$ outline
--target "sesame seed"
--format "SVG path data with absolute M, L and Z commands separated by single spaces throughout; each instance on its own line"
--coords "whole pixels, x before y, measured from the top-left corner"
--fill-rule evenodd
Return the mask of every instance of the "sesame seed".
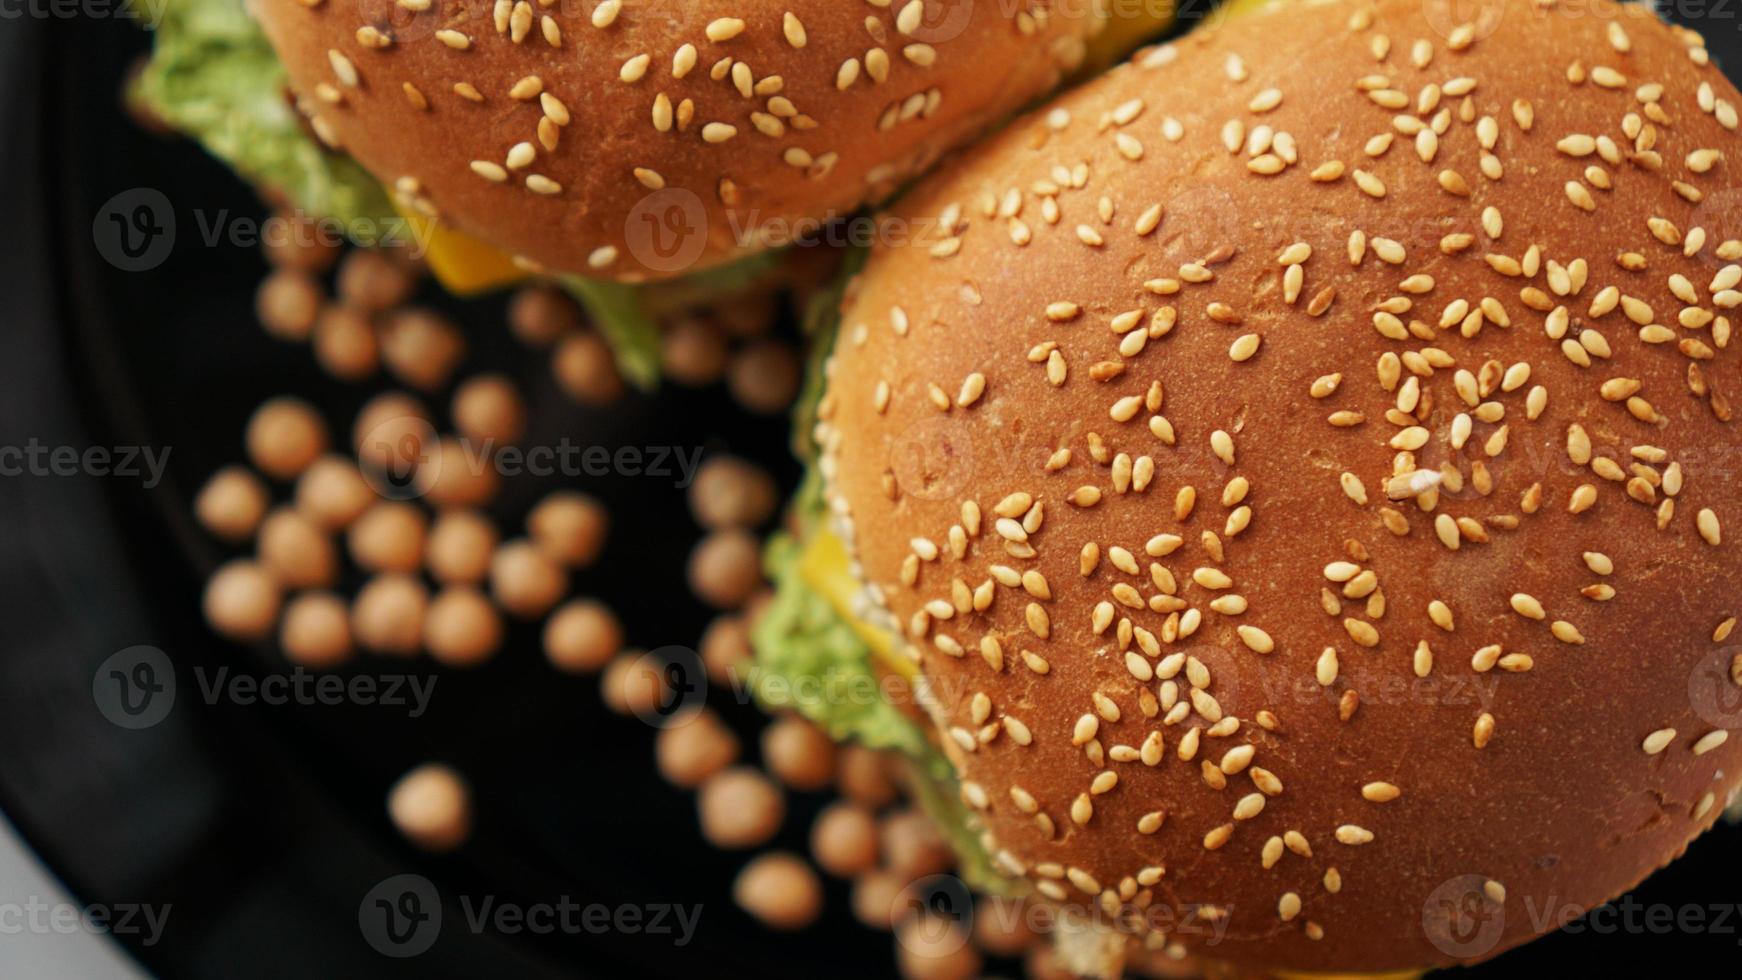
M 1650 733 L 1643 741 L 1642 748 L 1647 755 L 1657 755 L 1664 751 L 1673 741 L 1678 733 L 1672 728 L 1663 728 Z

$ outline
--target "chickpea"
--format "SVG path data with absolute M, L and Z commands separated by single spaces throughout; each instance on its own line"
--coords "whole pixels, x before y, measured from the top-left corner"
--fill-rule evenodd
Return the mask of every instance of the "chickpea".
M 525 431 L 526 411 L 518 389 L 506 377 L 496 374 L 485 374 L 472 377 L 460 385 L 453 397 L 451 411 L 456 429 L 469 440 L 496 448 L 517 443 Z
M 256 293 L 255 304 L 257 316 L 269 334 L 286 341 L 301 341 L 307 339 L 320 312 L 324 299 L 319 283 L 308 273 L 292 269 L 276 269 L 262 281 Z
M 854 879 L 851 897 L 851 904 L 854 915 L 863 925 L 887 932 L 893 927 L 893 913 L 908 883 L 902 877 L 888 870 L 878 869 L 864 873 Z
M 778 504 L 778 492 L 772 477 L 763 469 L 741 458 L 729 456 L 714 456 L 702 465 L 689 489 L 690 508 L 698 523 L 707 528 L 752 527 L 768 519 Z
M 477 665 L 494 656 L 501 646 L 504 630 L 500 615 L 493 604 L 478 590 L 464 586 L 454 586 L 443 590 L 428 605 L 423 630 L 424 646 L 437 661 L 452 667 L 468 667 Z
M 678 319 L 666 328 L 661 339 L 661 362 L 663 375 L 678 384 L 695 387 L 711 384 L 721 377 L 727 364 L 728 352 L 725 339 L 718 327 L 701 317 L 691 316 Z
M 282 600 L 280 588 L 276 580 L 257 563 L 245 560 L 234 560 L 220 567 L 207 582 L 203 600 L 204 614 L 209 624 L 218 632 L 231 639 L 244 642 L 259 640 L 269 635 L 277 619 Z
M 771 772 L 793 789 L 804 791 L 820 790 L 828 786 L 834 777 L 837 746 L 831 739 L 808 720 L 796 715 L 787 715 L 768 725 L 763 732 L 761 742 L 763 760 Z
M 491 522 L 476 511 L 452 509 L 438 515 L 426 541 L 426 562 L 429 572 L 437 581 L 451 585 L 475 585 L 481 583 L 488 573 L 491 556 L 498 543 L 498 532 Z
M 878 827 L 874 814 L 866 808 L 847 802 L 839 802 L 826 807 L 813 825 L 810 840 L 813 857 L 824 870 L 839 877 L 848 878 L 870 871 L 876 867 L 879 855 Z
M 338 531 L 349 528 L 379 497 L 350 459 L 334 454 L 328 454 L 315 461 L 298 479 L 295 494 L 296 509 L 326 531 Z
M 524 619 L 538 618 L 550 610 L 568 590 L 567 573 L 537 547 L 525 539 L 517 539 L 498 546 L 491 560 L 489 577 L 492 596 L 509 614 Z
M 973 921 L 974 940 L 979 947 L 991 955 L 1003 957 L 1018 957 L 1033 945 L 1037 937 L 1027 921 L 1024 899 L 1001 896 L 987 895 L 979 898 Z
M 605 667 L 622 647 L 624 640 L 622 628 L 613 610 L 596 600 L 582 598 L 569 601 L 556 610 L 547 621 L 543 633 L 543 647 L 548 660 L 560 670 L 571 673 L 583 673 L 595 671 Z
M 747 410 L 759 414 L 774 414 L 785 411 L 796 397 L 802 378 L 802 370 L 796 352 L 788 345 L 779 341 L 759 340 L 748 345 L 733 358 L 728 370 L 727 385 L 734 399 Z
M 567 295 L 555 287 L 541 285 L 522 288 L 515 293 L 509 306 L 508 317 L 511 332 L 521 343 L 534 348 L 547 347 L 561 337 L 580 328 L 582 318 L 578 305 Z
M 700 599 L 717 608 L 727 609 L 741 606 L 762 582 L 760 546 L 756 537 L 740 530 L 723 530 L 711 533 L 696 546 L 690 557 L 688 575 L 691 588 Z
M 287 507 L 282 507 L 269 514 L 260 528 L 257 544 L 259 562 L 283 587 L 294 590 L 329 587 L 337 580 L 339 564 L 336 548 L 321 527 L 297 510 Z
M 266 227 L 266 233 L 262 235 L 262 245 L 266 260 L 276 269 L 286 269 L 309 273 L 321 273 L 331 268 L 340 255 L 337 243 L 306 217 L 290 212 L 279 212 Z
M 378 249 L 357 248 L 350 251 L 340 264 L 336 285 L 339 296 L 348 304 L 366 312 L 378 312 L 398 305 L 409 299 L 416 287 L 416 279 L 409 269 Z
M 353 446 L 361 465 L 393 473 L 409 473 L 422 461 L 426 443 L 435 438 L 426 410 L 418 399 L 403 393 L 391 392 L 376 397 L 366 404 L 356 417 L 352 432 Z
M 269 496 L 265 485 L 246 467 L 232 465 L 221 469 L 212 476 L 196 497 L 195 514 L 200 523 L 213 535 L 231 543 L 240 543 L 255 534 L 269 504 Z
M 327 449 L 326 426 L 314 408 L 306 402 L 292 397 L 278 397 L 263 403 L 249 420 L 245 437 L 248 456 L 259 470 L 276 479 L 287 480 L 298 475 Z
M 934 916 L 915 916 L 897 926 L 897 949 L 898 967 L 904 980 L 970 980 L 978 975 L 983 964 L 982 958 L 955 922 Z
M 427 525 L 427 519 L 418 507 L 408 502 L 384 500 L 371 505 L 349 528 L 347 539 L 349 552 L 357 565 L 369 571 L 415 573 L 422 565 Z
M 704 633 L 699 645 L 699 651 L 708 680 L 717 684 L 729 685 L 749 667 L 753 654 L 748 627 L 740 616 L 729 614 L 722 614 L 715 617 Z
M 312 346 L 317 361 L 323 369 L 335 378 L 346 381 L 359 381 L 374 375 L 380 364 L 380 350 L 374 327 L 366 314 L 349 307 L 334 305 L 324 309 L 314 323 Z
M 550 558 L 572 568 L 583 568 L 593 563 L 604 545 L 608 524 L 608 514 L 602 505 L 590 496 L 575 491 L 558 491 L 547 496 L 532 510 L 527 519 L 528 530 L 533 540 Z
M 427 763 L 408 772 L 391 788 L 388 798 L 388 812 L 394 824 L 407 839 L 421 848 L 433 851 L 449 851 L 464 843 L 471 830 L 471 792 L 467 781 L 451 767 L 436 763 Z
M 895 800 L 899 791 L 890 774 L 888 761 L 882 753 L 857 744 L 848 744 L 840 748 L 837 770 L 837 787 L 847 799 L 874 810 L 887 806 Z
M 357 594 L 352 607 L 352 631 L 359 645 L 377 653 L 406 656 L 414 655 L 419 650 L 428 598 L 425 586 L 410 575 L 384 574 L 371 579 Z
M 349 611 L 344 601 L 335 594 L 324 592 L 309 592 L 293 598 L 285 608 L 279 636 L 280 645 L 287 658 L 293 663 L 313 669 L 329 668 L 349 660 L 353 653 Z
M 500 487 L 500 474 L 494 462 L 479 445 L 463 443 L 457 439 L 446 437 L 439 440 L 430 456 L 416 471 L 416 484 L 430 504 L 437 508 L 474 508 L 489 503 Z
M 782 852 L 774 852 L 757 857 L 742 870 L 734 883 L 733 894 L 737 904 L 770 928 L 787 931 L 801 929 L 815 921 L 820 914 L 822 905 L 821 883 L 816 874 L 801 858 Z
M 684 721 L 660 729 L 656 739 L 656 763 L 663 777 L 672 784 L 681 788 L 694 788 L 735 761 L 739 757 L 740 745 L 736 736 L 712 710 L 700 708 Z
M 604 340 L 591 331 L 577 331 L 565 335 L 558 343 L 552 358 L 552 369 L 559 386 L 569 397 L 584 404 L 597 405 L 609 404 L 621 397 L 625 390 L 624 383 L 617 369 L 614 354 Z
M 698 794 L 698 807 L 702 832 L 705 838 L 716 846 L 729 849 L 747 848 L 765 843 L 777 832 L 785 814 L 785 802 L 779 787 L 758 770 L 747 766 L 735 766 L 718 772 L 703 783 Z
M 602 698 L 609 709 L 618 714 L 646 717 L 655 713 L 660 706 L 667 692 L 665 681 L 657 666 L 647 660 L 640 651 L 624 651 L 608 663 L 600 679 Z
M 946 872 L 955 867 L 956 857 L 947 841 L 929 816 L 917 810 L 909 810 L 890 815 L 882 822 L 880 838 L 887 865 L 909 881 Z
M 435 311 L 422 308 L 404 308 L 385 314 L 378 336 L 382 361 L 393 375 L 412 387 L 423 391 L 432 391 L 445 385 L 466 356 L 467 348 L 463 334 L 453 323 Z

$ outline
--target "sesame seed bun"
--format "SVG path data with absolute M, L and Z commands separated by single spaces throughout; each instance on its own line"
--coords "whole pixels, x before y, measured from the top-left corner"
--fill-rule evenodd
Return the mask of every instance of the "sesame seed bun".
M 1735 90 L 1709 62 L 1699 39 L 1633 6 L 1334 0 L 1280 5 L 1154 50 L 1024 118 L 905 196 L 892 217 L 938 229 L 927 241 L 877 249 L 847 295 L 818 428 L 829 499 L 872 602 L 887 610 L 937 696 L 929 709 L 999 864 L 1053 900 L 1126 918 L 1132 949 L 1188 951 L 1255 970 L 1377 971 L 1479 961 L 1631 888 L 1714 823 L 1742 773 L 1737 647 L 1738 479 L 1730 310 L 1741 300 Z
M 802 221 L 843 215 L 890 192 L 947 151 L 1047 90 L 1084 58 L 1086 38 L 1106 22 L 1091 4 L 1017 3 L 710 0 L 679 4 L 584 0 L 574 3 L 353 0 L 255 0 L 254 6 L 318 135 L 351 154 L 407 202 L 533 264 L 554 270 L 625 281 L 658 279 L 728 261 L 762 247 L 755 229 L 772 224 L 776 245 Z

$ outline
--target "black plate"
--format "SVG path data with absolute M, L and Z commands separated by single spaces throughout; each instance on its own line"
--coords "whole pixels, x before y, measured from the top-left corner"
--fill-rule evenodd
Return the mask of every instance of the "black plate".
M 892 974 L 891 941 L 852 922 L 843 885 L 829 883 L 824 923 L 794 937 L 772 937 L 732 906 L 728 884 L 742 861 L 698 841 L 691 795 L 668 788 L 652 773 L 650 729 L 604 711 L 594 681 L 560 676 L 544 665 L 533 630 L 517 630 L 503 656 L 479 671 L 441 675 L 426 715 L 371 705 L 277 707 L 202 700 L 198 678 L 224 668 L 255 678 L 285 672 L 275 653 L 216 641 L 198 616 L 202 576 L 226 555 L 189 522 L 190 495 L 214 468 L 240 458 L 241 421 L 267 395 L 296 392 L 324 406 L 339 427 L 371 391 L 326 379 L 304 349 L 270 341 L 252 321 L 252 289 L 265 269 L 256 249 L 203 241 L 206 226 L 238 227 L 262 214 L 249 190 L 191 145 L 144 134 L 121 115 L 116 97 L 126 65 L 146 39 L 123 20 L 0 20 L 0 445 L 169 448 L 166 478 L 151 489 L 125 477 L 0 478 L 0 807 L 83 902 L 169 906 L 168 928 L 153 945 L 121 937 L 151 970 L 166 977 L 289 976 L 650 976 L 872 977 Z M 499 298 L 465 303 L 429 296 L 469 325 L 473 367 L 509 371 L 531 391 L 538 442 L 706 447 L 771 461 L 791 484 L 784 419 L 748 419 L 717 391 L 632 398 L 608 414 L 577 409 L 554 391 L 542 362 L 504 338 Z M 615 522 L 605 561 L 576 580 L 578 591 L 608 596 L 640 647 L 693 646 L 708 617 L 683 593 L 683 561 L 697 532 L 670 480 L 619 478 L 572 482 L 610 502 Z M 1631 896 L 1645 906 L 1706 909 L 1706 926 L 1694 931 L 1646 926 L 1555 935 L 1478 970 L 1486 974 L 1616 968 L 1704 954 L 1735 964 L 1742 834 L 1724 827 Z M 449 760 L 472 778 L 479 820 L 474 841 L 454 856 L 434 859 L 403 844 L 384 817 L 383 792 L 402 771 L 426 759 Z M 461 897 L 471 902 L 702 906 L 698 930 L 687 945 L 645 930 L 536 935 L 469 928 Z M 139 732 L 117 727 L 94 708 L 92 678 L 106 657 L 142 643 L 164 650 L 176 667 L 178 702 L 166 721 Z M 403 872 L 425 875 L 440 892 L 445 917 L 434 948 L 412 960 L 380 956 L 359 926 L 358 909 L 374 885 Z M 92 225 L 113 196 L 144 188 L 165 194 L 179 228 L 168 259 L 148 272 L 128 272 L 101 259 Z M 513 482 L 496 509 L 508 526 L 552 483 Z M 820 797 L 794 797 L 782 843 L 799 850 Z M 340 675 L 435 674 L 426 665 L 365 659 Z M 1716 53 L 1736 52 L 1736 19 L 1703 21 Z M 751 734 L 755 715 L 718 690 L 710 697 Z

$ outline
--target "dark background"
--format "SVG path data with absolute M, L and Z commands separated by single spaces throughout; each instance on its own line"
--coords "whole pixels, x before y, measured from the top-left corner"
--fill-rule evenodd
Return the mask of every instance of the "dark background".
M 127 64 L 148 42 L 132 24 L 112 18 L 0 18 L 0 444 L 170 447 L 168 478 L 151 491 L 126 478 L 0 478 L 0 808 L 82 902 L 173 905 L 162 942 L 132 951 L 161 976 L 650 976 L 873 977 L 893 974 L 892 942 L 850 918 L 846 886 L 829 880 L 822 924 L 792 937 L 770 935 L 732 905 L 728 886 L 746 856 L 718 852 L 697 837 L 692 794 L 667 787 L 653 771 L 651 729 L 602 708 L 595 679 L 564 677 L 545 666 L 534 629 L 516 630 L 502 655 L 482 669 L 441 677 L 424 718 L 382 706 L 284 707 L 201 704 L 191 672 L 196 665 L 259 674 L 286 670 L 277 653 L 217 641 L 197 614 L 204 575 L 227 555 L 190 522 L 191 495 L 215 468 L 240 459 L 242 422 L 264 397 L 295 392 L 324 407 L 337 433 L 377 386 L 342 385 L 320 373 L 307 349 L 270 340 L 253 321 L 252 292 L 266 268 L 257 250 L 201 242 L 197 220 L 261 214 L 249 190 L 191 144 L 144 133 L 123 116 L 117 98 Z M 502 300 L 452 301 L 427 289 L 425 298 L 466 321 L 472 353 L 466 368 L 502 370 L 521 381 L 533 410 L 529 443 L 703 446 L 773 462 L 787 486 L 795 479 L 784 418 L 751 419 L 716 389 L 631 397 L 609 411 L 579 409 L 554 390 L 544 357 L 520 350 L 501 329 Z M 671 481 L 617 477 L 571 484 L 605 499 L 614 517 L 605 559 L 574 579 L 575 591 L 608 597 L 637 647 L 694 646 L 709 616 L 684 593 L 683 562 L 698 532 Z M 457 895 L 524 904 L 559 901 L 703 905 L 698 935 L 685 948 L 651 935 L 507 936 L 463 928 Z M 1550 936 L 1481 968 L 1478 973 L 1606 972 L 1683 961 L 1739 964 L 1739 922 L 1726 934 L 1665 931 Z M 474 840 L 450 857 L 431 857 L 404 844 L 386 818 L 384 792 L 403 771 L 430 758 L 450 762 L 470 777 L 477 802 Z M 383 958 L 362 941 L 357 904 L 375 883 L 405 871 L 428 875 L 447 900 L 447 924 L 435 949 L 411 961 Z M 137 733 L 111 725 L 92 706 L 92 671 L 109 654 L 140 643 L 167 651 L 182 677 L 176 709 L 165 723 Z M 110 196 L 135 188 L 159 188 L 171 201 L 181 231 L 170 259 L 149 273 L 120 272 L 94 251 L 92 220 Z M 1724 826 L 1634 893 L 1636 901 L 1678 906 L 1741 902 L 1742 832 Z M 1690 5 L 1718 57 L 1741 65 L 1742 3 Z M 510 534 L 529 504 L 555 485 L 512 479 L 493 510 Z M 781 844 L 799 851 L 822 796 L 791 794 Z M 429 663 L 363 659 L 341 672 L 429 671 Z M 753 739 L 755 713 L 715 690 L 712 700 Z

